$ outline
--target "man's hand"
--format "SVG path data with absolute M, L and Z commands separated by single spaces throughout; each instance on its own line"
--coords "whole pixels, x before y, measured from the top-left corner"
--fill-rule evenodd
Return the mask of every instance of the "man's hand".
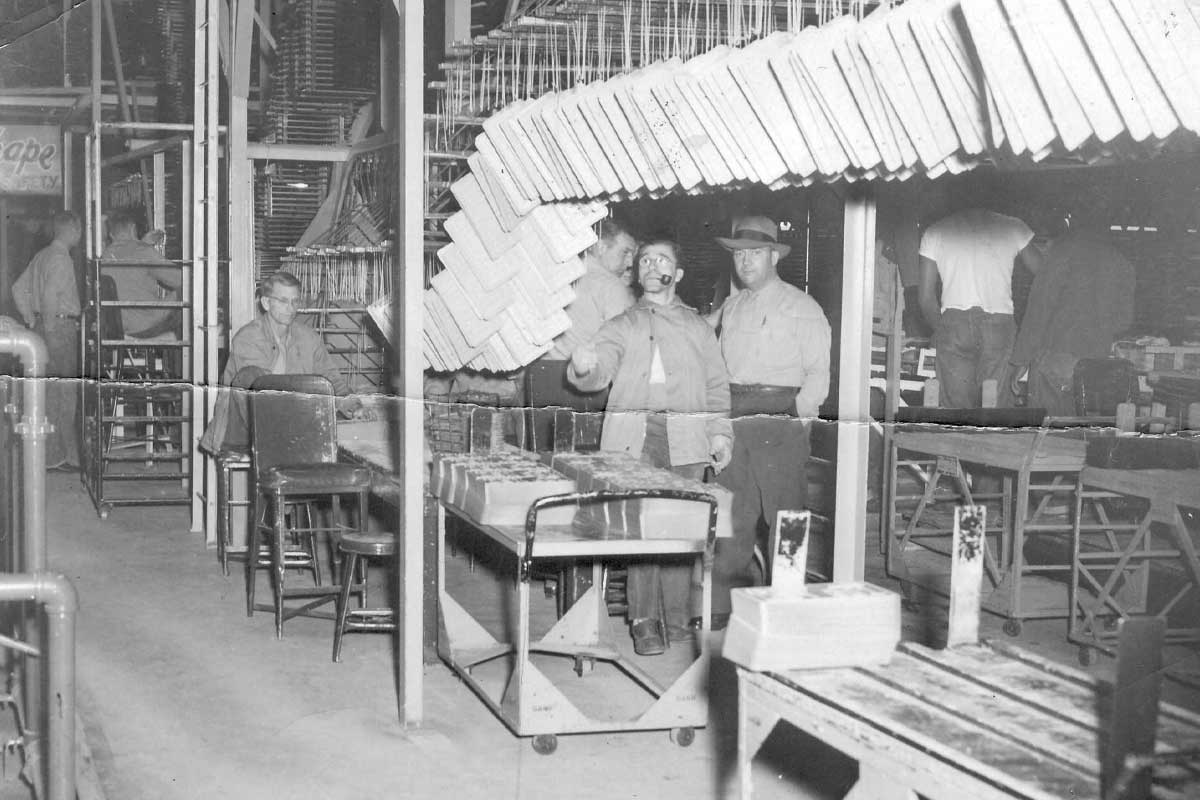
M 574 350 L 571 357 L 571 362 L 577 374 L 582 376 L 591 373 L 598 365 L 598 354 L 594 345 L 589 343 L 581 345 Z
M 732 458 L 732 440 L 729 436 L 722 434 L 714 434 L 710 439 L 710 457 L 714 473 L 720 473 L 730 462 Z
M 1010 384 L 1010 390 L 1015 397 L 1021 397 L 1023 393 L 1021 389 L 1022 378 L 1028 377 L 1029 364 L 1010 364 L 1011 373 Z

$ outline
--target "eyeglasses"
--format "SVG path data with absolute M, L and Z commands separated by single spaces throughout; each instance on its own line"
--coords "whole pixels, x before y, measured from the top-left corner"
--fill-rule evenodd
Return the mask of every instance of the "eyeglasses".
M 641 256 L 638 262 L 640 266 L 648 267 L 674 266 L 675 260 L 669 256 L 660 254 L 646 254 Z
M 278 304 L 297 309 L 301 308 L 301 300 L 299 297 L 295 298 L 284 298 L 273 296 L 268 296 L 268 299 Z

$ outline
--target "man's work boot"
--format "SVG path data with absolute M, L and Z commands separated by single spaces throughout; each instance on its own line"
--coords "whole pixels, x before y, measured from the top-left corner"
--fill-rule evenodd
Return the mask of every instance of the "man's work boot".
M 644 618 L 631 621 L 631 633 L 633 640 L 635 654 L 642 656 L 658 655 L 665 652 L 666 644 L 658 619 Z

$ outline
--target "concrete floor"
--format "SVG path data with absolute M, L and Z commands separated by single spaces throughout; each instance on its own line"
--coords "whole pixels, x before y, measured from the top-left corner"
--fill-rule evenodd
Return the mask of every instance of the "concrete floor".
M 735 693 L 731 667 L 717 658 L 711 682 L 710 723 L 690 748 L 677 747 L 664 732 L 565 736 L 552 756 L 536 755 L 527 740 L 517 738 L 442 664 L 426 666 L 426 724 L 408 731 L 397 724 L 391 637 L 377 634 L 348 635 L 341 664 L 331 663 L 331 622 L 301 618 L 287 622 L 283 641 L 276 641 L 269 613 L 246 617 L 241 570 L 226 578 L 199 535 L 189 534 L 183 508 L 115 509 L 107 521 L 98 520 L 77 475 L 50 473 L 49 564 L 73 579 L 81 600 L 78 637 L 79 707 L 105 797 L 115 800 L 183 800 L 187 798 L 605 798 L 732 798 Z M 789 730 L 778 730 L 755 765 L 758 797 L 839 798 L 854 780 L 856 765 Z M 1075 650 L 1065 642 L 1063 621 L 1028 623 L 1021 640 L 1042 654 L 1074 664 Z M 1167 697 L 1193 708 L 1200 708 L 1200 690 L 1168 680 Z M 1174 652 L 1175 672 L 1200 673 L 1195 650 Z M 905 619 L 906 637 L 918 638 L 931 626 L 917 614 Z M 22 796 L 10 767 L 0 788 L 0 800 Z M 997 617 L 984 616 L 984 636 L 1002 638 Z M 484 571 L 467 573 L 461 553 L 458 573 L 484 582 Z M 1111 671 L 1111 660 L 1102 657 L 1092 671 Z M 889 583 L 875 562 L 870 577 Z M 534 593 L 543 615 L 551 602 Z

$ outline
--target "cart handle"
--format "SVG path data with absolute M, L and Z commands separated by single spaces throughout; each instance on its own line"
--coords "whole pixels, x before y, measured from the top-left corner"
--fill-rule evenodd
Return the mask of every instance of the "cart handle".
M 520 562 L 519 579 L 526 583 L 531 577 L 537 517 L 539 512 L 546 508 L 564 505 L 645 499 L 657 499 L 680 500 L 707 503 L 709 507 L 709 517 L 704 554 L 704 568 L 709 569 L 712 565 L 717 529 L 718 504 L 714 495 L 704 492 L 664 488 L 651 488 L 614 491 L 571 492 L 543 497 L 533 501 L 526 515 L 525 528 L 525 548 Z

